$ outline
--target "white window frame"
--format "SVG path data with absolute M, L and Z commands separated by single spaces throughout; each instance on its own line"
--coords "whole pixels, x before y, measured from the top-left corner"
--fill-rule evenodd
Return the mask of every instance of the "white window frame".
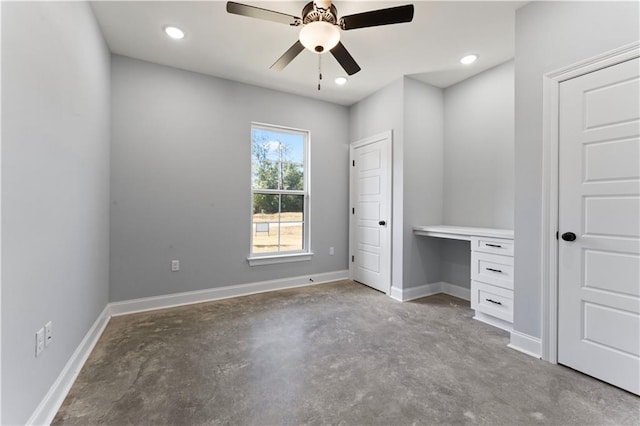
M 304 140 L 303 171 L 304 169 L 303 184 L 303 190 L 274 190 L 254 189 L 252 180 L 253 176 L 253 172 L 251 169 L 250 190 L 250 207 L 251 205 L 249 220 L 250 228 L 250 241 L 248 262 L 250 266 L 255 266 L 278 263 L 306 261 L 311 260 L 313 254 L 311 250 L 310 227 L 310 142 L 311 137 L 310 132 L 311 131 L 288 127 L 256 122 L 251 122 L 251 138 L 254 129 L 276 132 L 293 134 L 303 136 Z M 253 223 L 253 201 L 255 193 L 270 194 L 293 195 L 303 195 L 303 249 L 299 250 L 279 252 L 257 253 L 252 253 L 254 236 Z M 251 139 L 251 155 L 248 161 L 252 162 L 253 158 L 253 142 Z

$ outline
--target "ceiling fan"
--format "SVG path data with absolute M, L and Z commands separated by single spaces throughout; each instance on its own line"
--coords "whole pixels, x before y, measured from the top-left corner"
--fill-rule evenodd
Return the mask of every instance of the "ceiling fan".
M 316 54 L 331 53 L 348 75 L 353 75 L 362 69 L 340 41 L 340 30 L 348 30 L 407 22 L 411 22 L 414 14 L 414 8 L 412 4 L 349 15 L 338 18 L 337 10 L 330 0 L 314 0 L 305 5 L 302 11 L 302 18 L 271 10 L 229 1 L 226 8 L 228 13 L 266 20 L 296 26 L 302 26 L 298 39 L 270 68 L 279 71 L 283 69 L 306 48 Z

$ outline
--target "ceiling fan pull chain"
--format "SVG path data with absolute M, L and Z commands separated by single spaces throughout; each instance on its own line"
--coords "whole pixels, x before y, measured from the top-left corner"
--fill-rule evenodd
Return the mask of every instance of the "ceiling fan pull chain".
M 322 72 L 321 67 L 321 61 L 322 55 L 317 55 L 319 60 L 318 63 L 318 70 L 319 74 L 318 83 L 318 91 L 322 90 L 321 89 Z

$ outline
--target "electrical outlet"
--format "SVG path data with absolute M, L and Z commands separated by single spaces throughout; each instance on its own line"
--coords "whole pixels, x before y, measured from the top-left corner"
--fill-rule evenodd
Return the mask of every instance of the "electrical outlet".
M 329 255 L 333 256 L 335 253 L 334 247 L 330 247 L 329 250 Z
M 180 261 L 178 260 L 172 260 L 171 263 L 171 271 L 175 272 L 180 270 Z
M 44 327 L 45 333 L 45 347 L 50 345 L 49 344 L 52 342 L 52 321 L 50 321 L 45 324 L 45 329 Z
M 35 354 L 37 358 L 43 351 L 45 346 L 44 329 L 43 327 L 36 332 L 36 350 Z

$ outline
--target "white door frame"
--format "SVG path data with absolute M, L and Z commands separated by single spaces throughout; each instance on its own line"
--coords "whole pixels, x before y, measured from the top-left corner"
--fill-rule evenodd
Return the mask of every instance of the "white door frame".
M 2 422 L 2 394 L 1 390 L 2 376 L 2 364 L 1 360 L 2 346 L 2 336 L 1 329 L 2 331 L 1 322 L 2 300 L 1 296 L 2 292 L 2 257 L 1 248 L 2 244 L 0 244 L 0 425 Z M 2 210 L 1 203 L 1 186 L 1 167 L 0 170 L 0 243 L 2 240 L 2 229 L 1 222 L 2 224 L 1 215 Z M 2 20 L 2 3 L 0 0 L 0 23 Z M 2 124 L 1 113 L 1 105 L 0 107 L 0 135 L 1 133 Z M 1 163 L 1 140 L 0 136 L 0 165 Z M 1 80 L 1 64 L 0 66 L 0 82 Z M 0 46 L 1 44 L 2 38 L 0 34 Z M 1 88 L 0 90 L 0 100 L 1 98 Z
M 559 167 L 558 155 L 559 143 L 559 91 L 561 82 L 629 60 L 640 57 L 640 41 L 638 41 L 573 64 L 548 73 L 543 76 L 543 171 L 542 230 L 543 234 L 542 251 L 542 276 L 543 280 L 542 291 L 542 359 L 557 364 L 558 335 L 558 241 L 555 234 L 559 231 L 558 226 L 559 183 L 558 179 Z
M 389 142 L 386 147 L 387 151 L 387 162 L 386 166 L 387 170 L 387 208 L 384 214 L 389 225 L 387 227 L 389 234 L 388 243 L 384 250 L 389 263 L 388 274 L 388 287 L 385 293 L 390 296 L 391 287 L 392 267 L 393 223 L 392 212 L 393 192 L 392 187 L 393 165 L 392 152 L 393 143 L 392 130 L 384 132 L 352 143 L 350 145 L 349 168 L 349 183 L 350 187 L 349 192 L 349 265 L 349 278 L 353 280 L 353 264 L 351 257 L 355 250 L 354 241 L 355 236 L 352 209 L 355 203 L 353 183 L 353 169 L 352 165 L 355 158 L 355 150 L 363 146 L 388 139 Z

